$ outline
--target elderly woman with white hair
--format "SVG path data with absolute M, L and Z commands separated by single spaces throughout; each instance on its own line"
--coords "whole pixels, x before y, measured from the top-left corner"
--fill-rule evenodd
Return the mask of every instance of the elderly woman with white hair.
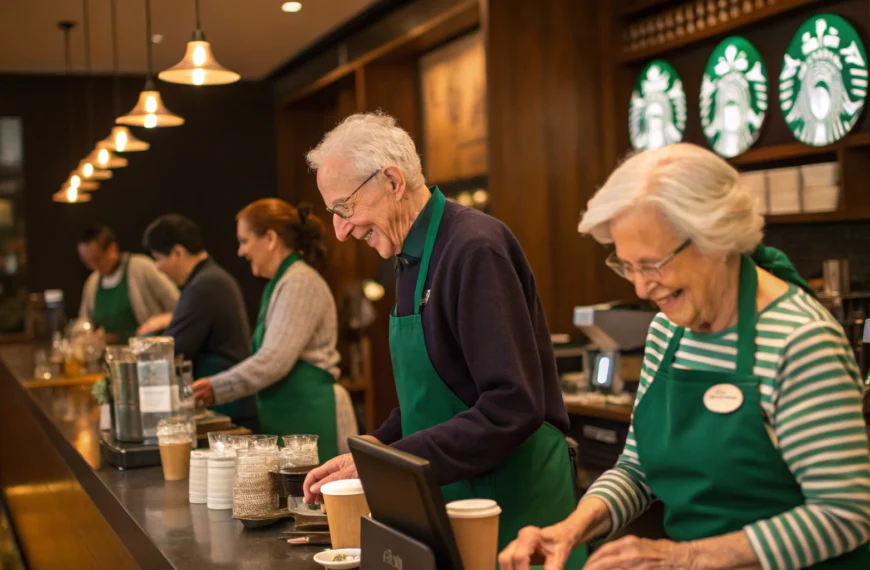
M 668 540 L 648 540 L 630 536 L 606 543 L 588 559 L 587 570 L 663 568 L 719 569 L 870 568 L 870 453 L 861 410 L 862 382 L 849 344 L 840 326 L 815 299 L 783 253 L 761 245 L 763 219 L 732 167 L 711 152 L 687 143 L 639 153 L 624 162 L 590 201 L 578 229 L 615 248 L 606 264 L 633 284 L 639 297 L 653 301 L 661 310 L 649 328 L 639 389 L 626 445 L 616 465 L 595 482 L 569 518 L 548 528 L 525 528 L 499 558 L 502 570 L 526 570 L 532 558 L 545 557 L 547 570 L 558 570 L 573 547 L 612 534 L 641 514 L 655 498 L 663 502 Z
M 397 257 L 397 301 L 390 322 L 390 347 L 399 404 L 387 421 L 372 435 L 378 441 L 429 460 L 447 501 L 475 498 L 495 499 L 502 508 L 498 548 L 504 548 L 525 524 L 551 525 L 569 515 L 576 501 L 565 434 L 570 426 L 562 398 L 549 331 L 530 268 L 515 237 L 502 222 L 475 210 L 448 202 L 437 187 L 427 188 L 413 140 L 389 115 L 374 113 L 353 115 L 332 130 L 308 156 L 309 163 L 317 172 L 317 184 L 332 216 L 337 238 L 342 241 L 352 237 L 364 241 L 384 258 Z M 357 476 L 351 455 L 344 455 L 311 472 L 305 484 L 306 500 L 314 500 L 325 482 Z M 566 567 L 582 568 L 585 553 L 578 549 Z

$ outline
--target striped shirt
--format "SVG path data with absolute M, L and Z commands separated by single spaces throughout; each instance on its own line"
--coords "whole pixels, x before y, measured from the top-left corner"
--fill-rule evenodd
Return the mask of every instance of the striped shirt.
M 798 569 L 848 552 L 870 541 L 870 454 L 862 411 L 863 383 L 848 342 L 839 324 L 816 300 L 792 285 L 789 292 L 763 310 L 758 317 L 754 374 L 762 379 L 759 386 L 761 404 L 768 426 L 768 434 L 800 486 L 806 503 L 766 520 L 757 521 L 743 528 L 764 569 Z M 603 474 L 585 495 L 598 497 L 607 503 L 615 532 L 644 511 L 654 499 L 638 457 L 633 422 L 624 449 L 614 468 Z M 736 326 L 717 333 L 702 334 L 685 331 L 672 365 L 676 368 L 711 371 L 733 371 L 736 367 L 737 339 Z M 649 328 L 635 407 L 653 380 L 676 326 L 659 313 Z

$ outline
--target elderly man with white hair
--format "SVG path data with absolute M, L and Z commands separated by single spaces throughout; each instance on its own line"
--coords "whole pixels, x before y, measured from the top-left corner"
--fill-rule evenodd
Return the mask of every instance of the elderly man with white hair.
M 687 143 L 639 153 L 624 162 L 590 201 L 578 229 L 615 248 L 606 265 L 633 283 L 639 297 L 653 301 L 661 310 L 649 328 L 637 399 L 625 448 L 615 467 L 596 481 L 568 519 L 545 529 L 528 528 L 498 557 L 503 570 L 527 569 L 532 556 L 544 556 L 548 570 L 558 570 L 573 547 L 619 530 L 646 509 L 655 498 L 663 502 L 668 540 L 647 540 L 629 536 L 604 545 L 588 559 L 587 570 L 663 568 L 720 569 L 870 568 L 870 453 L 861 410 L 862 382 L 849 344 L 840 326 L 815 298 L 783 253 L 761 245 L 763 221 L 752 196 L 740 185 L 737 171 L 711 152 Z
M 413 140 L 387 115 L 377 113 L 352 115 L 325 136 L 320 145 L 308 154 L 309 165 L 316 170 L 318 187 L 333 218 L 335 232 L 341 242 L 351 237 L 364 241 L 384 258 L 398 257 L 397 300 L 390 322 L 390 345 L 399 406 L 373 435 L 378 441 L 429 460 L 439 480 L 445 500 L 492 498 L 502 507 L 498 547 L 503 548 L 526 524 L 553 524 L 569 515 L 576 501 L 565 434 L 570 425 L 562 399 L 549 331 L 531 270 L 515 237 L 503 223 L 478 211 L 448 202 L 437 187 L 427 188 Z M 311 472 L 305 484 L 307 501 L 316 499 L 323 483 L 357 476 L 351 455 L 344 455 Z M 578 550 L 569 563 L 569 568 L 581 568 L 586 554 Z

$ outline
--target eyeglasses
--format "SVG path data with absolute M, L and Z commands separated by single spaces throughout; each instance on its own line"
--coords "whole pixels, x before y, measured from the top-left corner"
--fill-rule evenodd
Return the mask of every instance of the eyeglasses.
M 350 199 L 364 186 L 378 174 L 382 170 L 378 169 L 367 178 L 349 195 L 347 197 L 336 202 L 332 208 L 327 207 L 326 210 L 331 214 L 336 215 L 345 220 L 347 220 L 353 216 L 354 212 L 354 203 Z
M 661 278 L 661 269 L 691 244 L 691 239 L 684 242 L 669 255 L 655 264 L 640 266 L 636 268 L 629 264 L 619 259 L 614 251 L 606 258 L 605 262 L 618 276 L 631 280 L 635 273 L 639 273 L 645 280 L 653 280 Z

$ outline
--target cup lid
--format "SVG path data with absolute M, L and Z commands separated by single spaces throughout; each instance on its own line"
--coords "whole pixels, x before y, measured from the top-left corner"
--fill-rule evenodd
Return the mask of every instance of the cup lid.
M 502 511 L 496 501 L 487 499 L 468 499 L 464 500 L 454 501 L 446 505 L 446 509 L 449 516 L 453 518 L 481 518 L 499 515 Z
M 320 491 L 322 495 L 337 496 L 356 495 L 364 493 L 361 481 L 358 479 L 349 479 L 330 482 L 322 486 Z

